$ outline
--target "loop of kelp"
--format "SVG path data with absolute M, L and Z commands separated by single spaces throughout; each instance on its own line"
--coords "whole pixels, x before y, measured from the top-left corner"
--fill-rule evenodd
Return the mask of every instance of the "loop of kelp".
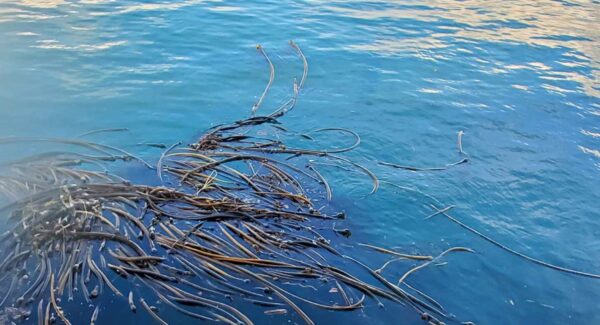
M 351 235 L 348 229 L 335 229 L 331 222 L 345 218 L 344 213 L 326 212 L 313 204 L 322 198 L 331 199 L 331 187 L 311 162 L 305 166 L 293 164 L 292 158 L 305 157 L 342 163 L 369 176 L 373 182 L 372 194 L 380 186 L 377 177 L 365 167 L 347 158 L 332 154 L 353 150 L 361 141 L 354 131 L 338 128 L 322 128 L 312 132 L 338 131 L 354 138 L 352 146 L 340 150 L 288 148 L 282 140 L 250 134 L 252 130 L 262 125 L 278 125 L 278 119 L 293 108 L 307 77 L 308 63 L 297 44 L 290 42 L 292 47 L 302 60 L 304 68 L 300 83 L 294 82 L 292 98 L 269 115 L 252 117 L 210 129 L 195 142 L 185 147 L 176 144 L 166 148 L 155 166 L 159 185 L 135 184 L 110 172 L 110 164 L 135 160 L 154 170 L 152 165 L 122 149 L 77 139 L 23 138 L 1 138 L 0 143 L 51 142 L 83 148 L 94 154 L 59 151 L 45 153 L 5 164 L 10 172 L 0 178 L 0 194 L 10 202 L 0 209 L 8 229 L 0 237 L 0 286 L 6 289 L 0 302 L 0 321 L 77 324 L 70 319 L 77 302 L 84 301 L 95 306 L 89 317 L 91 325 L 103 319 L 97 299 L 101 295 L 109 295 L 127 305 L 132 312 L 143 310 L 161 325 L 173 322 L 160 313 L 154 302 L 162 301 L 161 308 L 171 308 L 192 319 L 237 324 L 253 324 L 252 318 L 233 306 L 232 301 L 263 308 L 266 315 L 297 315 L 307 324 L 314 324 L 306 305 L 339 312 L 361 309 L 368 301 L 384 299 L 414 308 L 428 324 L 443 324 L 443 319 L 450 318 L 438 302 L 405 282 L 408 276 L 450 251 L 467 249 L 454 247 L 437 257 L 406 254 L 368 245 L 371 249 L 394 256 L 394 260 L 411 260 L 411 268 L 396 284 L 382 275 L 385 266 L 375 270 L 354 258 L 341 254 L 325 236 L 335 234 Z M 351 259 L 369 272 L 367 278 L 341 268 L 343 259 Z M 309 289 L 319 290 L 319 283 L 335 284 L 328 293 L 336 296 L 319 296 Z M 79 136 L 123 130 L 115 128 L 93 131 Z M 259 48 L 269 63 L 272 76 L 275 70 L 263 49 Z M 148 288 L 141 293 L 137 286 Z M 272 83 L 271 77 L 263 96 Z M 262 101 L 262 95 L 253 114 Z

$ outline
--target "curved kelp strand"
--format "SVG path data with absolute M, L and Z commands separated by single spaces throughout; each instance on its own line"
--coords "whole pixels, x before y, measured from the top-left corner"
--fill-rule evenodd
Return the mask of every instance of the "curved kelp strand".
M 434 205 L 429 205 L 434 209 L 436 214 L 442 215 L 463 228 L 473 233 L 496 246 L 512 254 L 536 264 L 541 265 L 545 267 L 563 272 L 581 276 L 593 278 L 600 279 L 600 274 L 595 274 L 576 270 L 552 264 L 529 256 L 519 252 L 501 243 L 484 234 L 469 226 L 448 214 L 444 209 L 440 209 Z
M 271 87 L 275 77 L 275 69 L 273 64 L 264 49 L 261 45 L 257 45 L 257 49 L 263 56 L 267 62 L 269 66 L 270 71 L 269 80 L 265 88 L 258 101 L 253 105 L 252 110 L 252 116 L 254 116 L 256 112 L 260 107 L 268 92 Z

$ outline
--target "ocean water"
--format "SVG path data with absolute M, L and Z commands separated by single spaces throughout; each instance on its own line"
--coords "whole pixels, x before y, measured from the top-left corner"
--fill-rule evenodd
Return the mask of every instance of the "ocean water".
M 424 220 L 432 211 L 430 194 L 446 206 L 454 204 L 451 215 L 519 252 L 551 263 L 593 273 L 600 273 L 600 4 L 596 1 L 383 1 L 189 1 L 151 2 L 108 0 L 4 0 L 0 2 L 0 136 L 68 137 L 99 128 L 125 127 L 131 131 L 102 135 L 101 141 L 123 147 L 151 160 L 161 153 L 138 142 L 170 143 L 191 139 L 210 126 L 247 117 L 268 80 L 268 65 L 254 46 L 261 43 L 275 64 L 277 80 L 259 112 L 272 110 L 291 96 L 293 79 L 301 75 L 302 64 L 287 43 L 291 38 L 300 46 L 309 60 L 309 76 L 296 108 L 281 121 L 290 129 L 299 131 L 332 126 L 352 129 L 362 136 L 361 146 L 346 155 L 402 189 L 383 183 L 378 193 L 367 197 L 371 181 L 361 175 L 331 167 L 321 170 L 331 181 L 334 193 L 333 206 L 347 212 L 346 226 L 354 231 L 351 239 L 336 239 L 345 246 L 365 242 L 411 252 L 436 255 L 451 246 L 471 247 L 477 253 L 448 255 L 442 265 L 430 267 L 412 275 L 409 282 L 438 300 L 458 320 L 486 324 L 600 324 L 600 280 L 566 274 L 534 264 L 505 252 L 440 216 Z M 411 310 L 388 303 L 382 310 L 371 300 L 361 312 L 333 313 L 308 309 L 317 323 L 378 324 L 424 324 Z M 463 130 L 462 145 L 470 161 L 445 170 L 415 172 L 378 165 L 378 160 L 417 167 L 440 167 L 458 161 L 457 133 Z M 125 321 L 129 315 L 101 311 L 99 323 L 149 322 L 143 314 Z M 385 262 L 368 251 L 353 250 L 355 257 L 375 268 Z M 4 146 L 0 154 L 5 160 L 36 148 Z M 348 139 L 331 136 L 318 139 L 323 146 L 343 146 Z M 386 270 L 391 278 L 402 275 L 412 264 L 401 263 Z M 262 321 L 285 324 L 299 322 L 297 318 L 273 317 Z

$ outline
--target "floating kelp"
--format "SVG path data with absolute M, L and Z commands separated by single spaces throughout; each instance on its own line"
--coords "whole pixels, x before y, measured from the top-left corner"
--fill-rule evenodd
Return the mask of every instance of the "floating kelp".
M 360 137 L 352 131 L 339 128 L 322 128 L 299 136 L 310 139 L 313 133 L 338 132 L 352 137 L 348 147 L 339 149 L 309 149 L 289 147 L 279 138 L 256 132 L 257 128 L 270 128 L 286 134 L 278 119 L 294 108 L 298 95 L 306 80 L 308 64 L 300 48 L 290 43 L 303 62 L 304 69 L 300 82 L 294 82 L 292 98 L 268 115 L 254 117 L 274 78 L 274 68 L 263 48 L 257 47 L 270 65 L 271 75 L 261 98 L 252 109 L 253 117 L 209 129 L 196 142 L 184 147 L 178 143 L 166 148 L 155 166 L 119 148 L 85 141 L 84 137 L 103 132 L 117 132 L 121 129 L 106 129 L 89 132 L 72 139 L 2 138 L 0 143 L 50 142 L 83 148 L 91 153 L 63 151 L 47 152 L 7 164 L 8 173 L 0 178 L 0 192 L 11 201 L 0 210 L 8 229 L 0 238 L 0 311 L 0 322 L 75 323 L 70 318 L 79 301 L 95 306 L 88 316 L 91 324 L 102 322 L 102 312 L 97 299 L 107 294 L 129 306 L 132 313 L 146 312 L 159 324 L 173 323 L 154 304 L 160 301 L 160 309 L 171 309 L 193 319 L 231 324 L 252 324 L 252 318 L 235 307 L 232 301 L 261 308 L 264 315 L 283 317 L 299 316 L 308 324 L 314 323 L 304 305 L 335 311 L 358 310 L 371 301 L 387 300 L 415 309 L 428 324 L 443 324 L 443 319 L 451 318 L 437 301 L 405 282 L 408 276 L 451 252 L 472 252 L 467 248 L 450 248 L 436 257 L 408 254 L 370 245 L 365 247 L 394 257 L 376 271 L 355 259 L 339 253 L 326 236 L 336 234 L 350 236 L 349 229 L 336 229 L 334 222 L 344 218 L 344 213 L 330 211 L 326 205 L 315 206 L 314 201 L 325 202 L 333 196 L 330 186 L 311 161 L 326 160 L 358 170 L 373 180 L 372 194 L 380 183 L 372 171 L 338 154 L 354 149 L 360 142 Z M 111 172 L 112 163 L 133 161 L 155 170 L 159 185 L 135 184 Z M 392 261 L 411 260 L 411 268 L 397 281 L 388 280 L 381 274 Z M 365 269 L 370 278 L 360 277 L 343 268 L 345 259 Z M 323 282 L 331 284 L 327 298 L 315 293 Z
M 19 322 L 46 324 L 57 322 L 72 324 L 71 316 L 83 300 L 95 308 L 88 315 L 91 325 L 102 321 L 99 298 L 108 294 L 127 305 L 132 313 L 145 312 L 162 325 L 174 321 L 162 315 L 159 309 L 172 309 L 192 319 L 237 324 L 252 324 L 251 318 L 233 305 L 232 300 L 263 309 L 264 315 L 298 315 L 308 324 L 314 323 L 304 305 L 335 311 L 358 310 L 371 301 L 387 300 L 415 309 L 428 324 L 443 324 L 443 319 L 452 318 L 436 300 L 406 283 L 407 277 L 452 252 L 472 252 L 469 248 L 453 247 L 435 257 L 408 254 L 366 244 L 364 248 L 394 257 L 376 270 L 352 257 L 340 254 L 327 238 L 335 234 L 350 237 L 350 229 L 337 229 L 334 222 L 345 218 L 344 212 L 329 211 L 328 205 L 315 206 L 314 202 L 326 202 L 332 198 L 331 187 L 315 165 L 319 161 L 357 170 L 372 178 L 371 194 L 378 190 L 379 180 L 370 170 L 340 155 L 359 146 L 360 138 L 354 131 L 341 128 L 323 128 L 296 135 L 310 140 L 315 133 L 336 132 L 350 136 L 349 146 L 337 149 L 311 149 L 290 147 L 279 137 L 270 136 L 264 129 L 274 130 L 279 134 L 289 134 L 278 120 L 293 108 L 307 77 L 308 64 L 300 48 L 291 41 L 291 46 L 302 60 L 304 68 L 299 82 L 294 81 L 292 97 L 269 115 L 255 116 L 274 79 L 274 67 L 262 46 L 257 48 L 269 64 L 270 76 L 265 90 L 252 109 L 252 117 L 209 129 L 195 142 L 183 148 L 180 143 L 169 146 L 152 144 L 164 150 L 155 166 L 122 149 L 83 140 L 88 136 L 104 132 L 120 132 L 119 128 L 90 131 L 71 139 L 32 138 L 1 138 L 0 143 L 52 143 L 78 147 L 90 152 L 50 151 L 5 164 L 6 174 L 0 177 L 0 193 L 11 201 L 0 210 L 7 230 L 0 238 L 0 323 Z M 155 172 L 160 185 L 135 184 L 111 172 L 112 163 L 136 161 Z M 381 275 L 391 263 L 408 259 L 414 265 L 395 282 Z M 351 261 L 366 271 L 370 278 L 356 276 L 342 266 L 344 260 Z M 319 283 L 330 283 L 328 294 L 337 296 L 326 302 L 317 300 L 315 292 L 323 291 Z M 459 133 L 459 152 L 463 154 Z
M 299 134 L 288 132 L 278 120 L 295 107 L 298 96 L 306 81 L 308 64 L 300 48 L 292 41 L 291 46 L 302 60 L 304 69 L 299 82 L 294 81 L 291 98 L 268 115 L 255 116 L 274 81 L 275 69 L 265 50 L 259 46 L 258 50 L 270 66 L 269 80 L 260 98 L 252 108 L 252 117 L 209 129 L 189 146 L 140 143 L 165 150 L 154 165 L 122 149 L 85 140 L 101 133 L 125 131 L 120 128 L 94 130 L 69 139 L 9 137 L 0 139 L 0 144 L 42 143 L 76 147 L 81 151 L 51 151 L 3 164 L 8 173 L 0 175 L 0 195 L 10 201 L 0 210 L 6 230 L 0 237 L 0 323 L 79 324 L 81 319 L 71 320 L 84 302 L 92 307 L 84 318 L 94 325 L 102 321 L 101 298 L 107 296 L 122 302 L 133 313 L 145 313 L 162 325 L 175 321 L 165 310 L 175 311 L 193 320 L 237 324 L 251 324 L 254 317 L 240 310 L 252 306 L 268 317 L 300 317 L 306 324 L 313 324 L 308 306 L 335 311 L 353 311 L 375 302 L 382 307 L 385 300 L 412 308 L 429 324 L 442 324 L 445 319 L 454 319 L 435 299 L 407 283 L 407 277 L 453 252 L 474 252 L 466 247 L 452 247 L 435 256 L 409 254 L 367 244 L 358 245 L 392 257 L 376 269 L 338 251 L 328 238 L 337 235 L 351 237 L 351 230 L 335 226 L 346 214 L 334 211 L 326 204 L 333 196 L 332 188 L 316 166 L 329 164 L 363 173 L 372 180 L 371 194 L 378 190 L 380 181 L 368 168 L 340 155 L 357 147 L 362 139 L 355 132 L 341 128 L 322 128 Z M 600 276 L 554 265 L 517 252 L 449 215 L 452 206 L 444 207 L 432 196 L 419 192 L 436 203 L 429 218 L 440 215 L 502 249 L 531 262 L 559 271 L 594 278 Z M 312 141 L 314 134 L 332 132 L 348 136 L 348 147 L 332 149 L 292 148 L 283 139 L 290 135 Z M 116 164 L 136 162 L 146 167 L 153 180 L 143 183 L 127 180 L 114 173 Z M 423 168 L 380 162 L 387 166 L 413 171 L 440 171 L 468 162 L 459 131 L 457 145 L 461 160 L 443 167 Z M 386 278 L 382 273 L 402 261 L 412 261 L 409 269 L 395 281 Z M 363 273 L 349 269 L 347 260 L 362 269 Z M 417 190 L 385 182 L 405 190 Z

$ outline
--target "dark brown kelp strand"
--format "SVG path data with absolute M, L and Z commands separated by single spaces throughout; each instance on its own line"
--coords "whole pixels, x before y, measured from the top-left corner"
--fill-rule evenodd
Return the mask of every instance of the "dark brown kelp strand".
M 480 237 L 498 247 L 512 254 L 534 263 L 540 265 L 559 271 L 577 275 L 587 277 L 600 279 L 600 274 L 595 274 L 571 269 L 559 266 L 531 257 L 519 252 L 512 249 L 504 245 L 484 234 L 458 220 L 447 213 L 447 209 L 441 209 L 433 205 L 429 205 L 435 210 L 435 215 L 440 214 L 444 216 L 456 224 Z

